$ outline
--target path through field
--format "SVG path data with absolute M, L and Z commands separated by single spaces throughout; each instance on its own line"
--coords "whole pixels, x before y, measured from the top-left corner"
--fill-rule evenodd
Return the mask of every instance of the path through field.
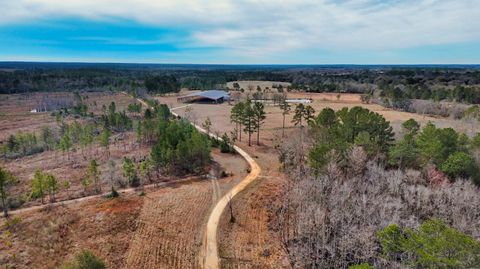
M 206 228 L 205 241 L 205 249 L 204 268 L 209 269 L 214 269 L 219 268 L 220 262 L 218 252 L 217 231 L 221 216 L 226 207 L 233 197 L 243 190 L 252 182 L 257 178 L 261 170 L 257 163 L 243 150 L 235 145 L 235 150 L 247 161 L 251 168 L 251 171 L 249 175 L 220 199 L 212 211 L 208 220 Z
M 235 186 L 220 199 L 215 206 L 210 214 L 205 231 L 205 239 L 203 249 L 201 253 L 203 256 L 203 268 L 210 269 L 214 269 L 219 268 L 220 262 L 218 249 L 217 234 L 218 226 L 221 216 L 228 204 L 236 195 L 242 191 L 252 182 L 257 178 L 261 171 L 261 169 L 252 157 L 245 151 L 238 146 L 234 146 L 236 152 L 238 152 L 247 162 L 250 166 L 250 174 L 242 180 L 239 184 Z M 204 133 L 208 133 L 201 127 L 194 124 L 197 129 Z M 174 109 L 171 109 L 174 115 L 177 116 L 179 115 L 173 112 Z M 218 139 L 220 139 L 212 134 L 209 135 Z M 186 107 L 185 106 L 177 107 L 177 109 Z

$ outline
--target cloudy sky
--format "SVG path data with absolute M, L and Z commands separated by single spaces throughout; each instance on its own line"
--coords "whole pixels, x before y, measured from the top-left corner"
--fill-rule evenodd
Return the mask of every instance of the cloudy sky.
M 329 64 L 336 63 L 353 64 L 480 63 L 480 0 L 293 0 L 78 0 L 0 0 L 0 60 L 127 62 L 176 63 L 278 64 Z

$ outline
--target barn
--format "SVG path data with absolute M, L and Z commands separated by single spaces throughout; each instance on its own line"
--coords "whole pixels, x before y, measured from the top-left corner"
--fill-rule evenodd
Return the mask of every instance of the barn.
M 178 97 L 177 100 L 178 102 L 189 103 L 194 103 L 192 102 L 201 103 L 222 103 L 229 100 L 230 96 L 228 92 L 221 90 L 206 90 L 208 91 L 203 91 L 189 94 L 184 96 Z

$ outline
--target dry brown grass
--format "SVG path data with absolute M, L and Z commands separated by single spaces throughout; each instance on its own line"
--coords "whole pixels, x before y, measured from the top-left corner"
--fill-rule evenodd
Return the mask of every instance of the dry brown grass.
M 199 268 L 201 261 L 201 248 L 203 237 L 203 229 L 213 206 L 225 191 L 242 179 L 246 174 L 246 163 L 240 156 L 228 154 L 221 154 L 218 150 L 214 150 L 213 157 L 230 176 L 217 180 L 213 179 L 196 182 L 189 184 L 178 184 L 171 188 L 167 188 L 148 194 L 145 198 L 145 203 L 139 218 L 139 226 L 133 238 L 128 254 L 126 268 Z
M 60 206 L 49 210 L 37 211 L 15 214 L 22 219 L 12 236 L 4 237 L 0 240 L 0 262 L 21 268 L 55 268 L 63 262 L 73 257 L 75 253 L 83 249 L 89 249 L 106 261 L 109 268 L 197 268 L 200 264 L 200 248 L 203 237 L 203 229 L 211 208 L 223 193 L 242 179 L 247 174 L 245 161 L 239 155 L 223 154 L 216 149 L 212 153 L 213 158 L 230 176 L 217 180 L 195 179 L 181 183 L 172 183 L 160 189 L 148 188 L 145 196 L 139 196 L 133 193 L 124 195 L 117 199 L 107 200 L 99 197 L 89 201 L 72 204 L 64 207 Z M 41 231 L 36 233 L 37 228 Z
M 378 113 L 385 117 L 391 124 L 396 134 L 401 134 L 401 124 L 408 119 L 413 118 L 423 125 L 430 121 L 442 128 L 452 127 L 458 131 L 468 133 L 472 133 L 471 126 L 462 121 L 446 118 L 434 117 L 405 112 L 401 112 L 386 108 L 376 104 L 362 104 L 359 94 L 340 94 L 340 98 L 337 97 L 338 94 L 326 93 L 288 93 L 288 98 L 310 98 L 314 101 L 310 105 L 314 108 L 317 113 L 328 106 L 336 111 L 345 107 L 351 108 L 355 106 L 361 106 Z M 231 106 L 227 103 L 217 105 L 203 104 L 195 104 L 191 105 L 193 118 L 198 123 L 202 123 L 208 116 L 212 121 L 213 125 L 213 129 L 221 133 L 226 132 L 230 132 L 234 127 L 229 118 Z M 261 136 L 266 141 L 271 140 L 281 132 L 282 117 L 282 113 L 278 106 L 266 106 L 265 110 L 267 114 L 264 127 Z M 176 101 L 176 98 L 168 97 L 159 97 L 160 101 L 167 104 L 171 107 L 177 107 L 186 105 Z M 290 113 L 286 118 L 286 128 L 295 128 L 291 122 L 294 113 Z M 185 113 L 185 108 L 175 110 L 183 116 Z M 295 105 L 291 105 L 293 110 Z
M 243 143 L 241 147 L 246 148 L 251 156 L 257 156 L 256 160 L 263 169 L 258 180 L 244 191 L 238 194 L 233 200 L 232 205 L 235 218 L 235 223 L 230 223 L 230 209 L 227 207 L 222 216 L 219 226 L 218 236 L 219 244 L 219 254 L 221 261 L 221 268 L 288 268 L 288 264 L 285 253 L 281 247 L 277 232 L 270 228 L 276 210 L 279 206 L 278 202 L 282 191 L 285 179 L 278 169 L 278 164 L 275 151 L 270 147 L 255 147 L 249 148 Z
M 12 189 L 12 196 L 26 195 L 30 190 L 30 182 L 36 170 L 40 170 L 51 173 L 57 177 L 61 186 L 64 181 L 69 181 L 72 187 L 67 191 L 62 188 L 57 196 L 58 200 L 63 200 L 84 195 L 83 188 L 80 184 L 81 179 L 85 177 L 88 164 L 91 159 L 96 159 L 100 166 L 100 170 L 103 175 L 102 186 L 104 190 L 109 188 L 109 183 L 107 179 L 108 169 L 108 163 L 105 150 L 95 143 L 85 150 L 81 150 L 77 144 L 69 153 L 63 154 L 57 150 L 47 151 L 17 159 L 1 160 L 0 163 L 17 177 L 18 182 Z M 36 102 L 45 96 L 53 98 L 71 95 L 71 93 L 33 93 L 26 98 L 23 94 L 5 95 L 0 102 L 0 111 L 1 133 L 0 138 L 6 139 L 9 134 L 14 134 L 20 131 L 38 132 L 42 126 L 56 126 L 55 118 L 48 113 L 30 113 L 30 109 L 35 106 Z M 111 159 L 116 162 L 117 170 L 121 170 L 121 159 L 125 156 L 139 158 L 149 153 L 148 148 L 138 148 L 135 143 L 135 136 L 134 131 L 112 136 L 112 142 L 110 147 Z M 103 105 L 108 106 L 113 100 L 116 104 L 117 110 L 124 110 L 134 99 L 123 94 L 116 94 L 97 92 L 82 94 L 90 111 L 97 115 L 101 114 Z M 29 201 L 24 206 L 38 204 L 40 201 Z M 66 118 L 66 122 L 71 122 L 76 119 L 70 116 Z M 87 194 L 92 194 L 92 186 Z M 82 118 L 77 121 L 83 122 Z
M 20 222 L 11 229 L 6 229 L 3 225 L 4 219 L 0 220 L 1 227 L 0 232 L 0 265 L 15 268 L 56 268 L 66 261 L 71 259 L 75 254 L 84 249 L 89 249 L 104 260 L 109 268 L 122 268 L 125 264 L 125 253 L 128 248 L 130 240 L 137 227 L 137 219 L 143 204 L 143 198 L 132 194 L 112 200 L 98 199 L 77 204 L 34 212 L 30 212 L 19 216 Z
M 149 149 L 144 147 L 140 148 L 132 141 L 135 141 L 135 135 L 132 131 L 126 134 L 123 140 L 118 140 L 113 142 L 110 147 L 110 159 L 107 158 L 105 150 L 96 144 L 83 152 L 79 149 L 73 152 L 63 154 L 58 151 L 48 151 L 21 158 L 17 160 L 8 160 L 2 161 L 2 165 L 14 174 L 19 181 L 11 188 L 12 196 L 25 195 L 29 193 L 32 179 L 35 171 L 39 170 L 50 173 L 57 177 L 60 183 L 60 191 L 56 196 L 57 200 L 64 200 L 85 195 L 80 181 L 85 178 L 90 160 L 96 159 L 101 173 L 101 185 L 104 192 L 110 188 L 109 173 L 109 160 L 113 160 L 116 164 L 117 171 L 115 177 L 121 177 L 122 158 L 125 156 L 138 159 L 149 154 Z M 38 200 L 27 201 L 24 206 L 39 204 L 41 202 Z M 63 182 L 69 181 L 71 186 L 69 190 L 63 189 Z M 92 184 L 87 190 L 86 195 L 94 194 Z
M 35 108 L 40 101 L 44 98 L 52 99 L 73 96 L 73 93 L 63 92 L 57 92 L 53 93 L 33 93 L 26 95 L 18 94 L 4 95 L 0 96 L 0 142 L 5 141 L 9 136 L 18 132 L 37 132 L 44 126 L 55 126 L 55 117 L 51 116 L 51 112 L 31 113 L 30 111 Z M 136 100 L 131 97 L 118 93 L 101 92 L 81 93 L 88 108 L 88 112 L 92 112 L 96 115 L 102 114 L 102 105 L 108 106 L 113 100 L 116 104 L 117 111 L 126 110 L 127 106 Z M 74 121 L 72 116 L 65 121 L 70 122 Z
M 266 81 L 230 81 L 232 82 L 227 82 L 226 86 L 231 89 L 234 89 L 233 85 L 234 83 L 238 83 L 240 87 L 244 89 L 244 90 L 248 90 L 249 87 L 253 87 L 255 91 L 258 85 L 263 90 L 267 87 L 271 89 L 273 89 L 273 84 L 280 85 L 284 87 L 289 86 L 292 84 L 287 82 Z

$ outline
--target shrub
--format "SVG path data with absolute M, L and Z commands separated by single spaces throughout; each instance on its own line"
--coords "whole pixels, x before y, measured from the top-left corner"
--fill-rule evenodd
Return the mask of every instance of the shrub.
M 445 162 L 441 165 L 440 170 L 452 178 L 460 177 L 464 178 L 469 177 L 474 177 L 476 174 L 476 170 L 474 166 L 474 161 L 472 157 L 466 153 L 462 152 L 456 152 L 449 156 Z
M 61 266 L 60 269 L 104 269 L 106 268 L 105 263 L 91 252 L 87 250 L 84 250 L 75 256 L 75 260 L 71 262 L 68 262 Z
M 367 263 L 361 263 L 363 264 L 353 265 L 348 267 L 348 269 L 374 269 L 374 267 Z
M 235 151 L 233 147 L 233 144 L 231 140 L 225 132 L 222 136 L 220 141 L 219 142 L 220 151 L 223 153 L 234 153 Z
M 388 226 L 377 234 L 383 249 L 384 254 L 389 258 L 395 260 L 400 260 L 404 263 L 415 268 L 473 268 L 479 265 L 480 261 L 480 242 L 469 236 L 455 229 L 448 226 L 440 220 L 430 220 L 424 222 L 417 230 L 409 229 L 403 229 L 394 224 Z

